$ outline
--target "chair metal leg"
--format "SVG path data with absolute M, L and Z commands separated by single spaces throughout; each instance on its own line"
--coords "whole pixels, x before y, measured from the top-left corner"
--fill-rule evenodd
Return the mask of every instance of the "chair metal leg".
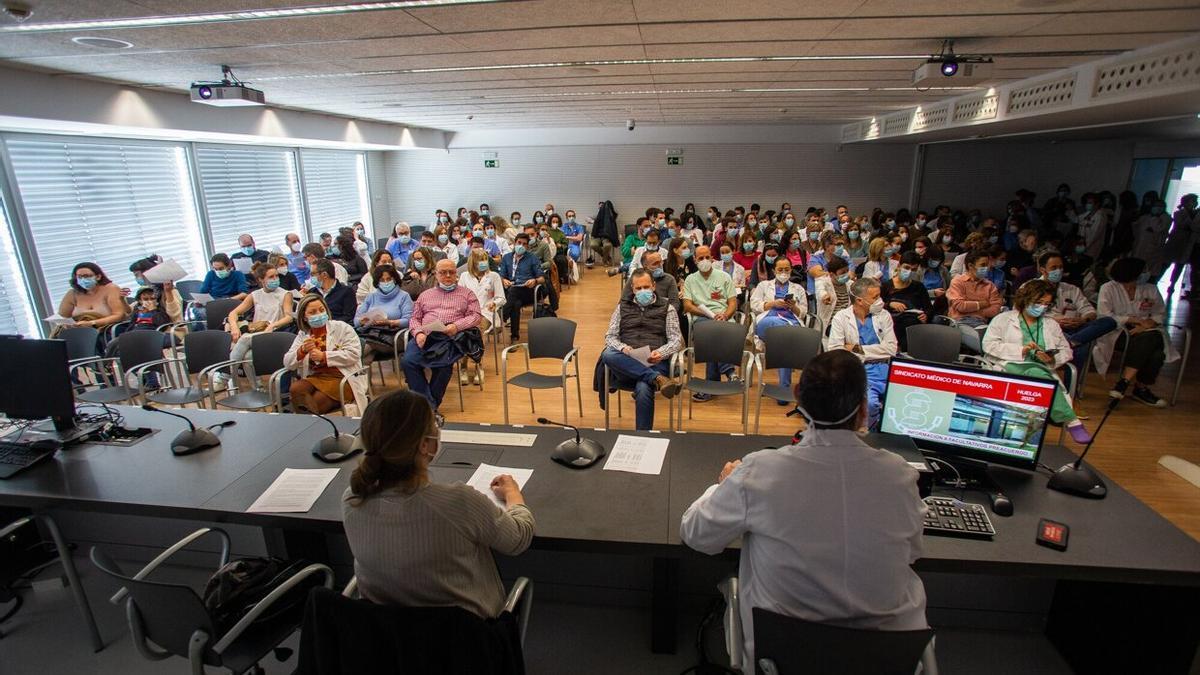
M 1183 380 L 1187 362 L 1189 357 L 1192 334 L 1190 329 L 1185 329 L 1184 338 L 1184 347 L 1181 356 L 1175 384 L 1171 399 L 1171 405 L 1175 407 L 1180 389 Z
M 603 365 L 604 375 L 602 385 L 602 395 L 604 403 L 604 410 L 605 418 L 604 427 L 606 431 L 611 428 L 610 419 L 610 407 L 612 403 L 612 398 L 609 394 L 610 390 L 610 382 L 608 365 Z M 618 400 L 619 403 L 619 395 Z
M 78 607 L 87 627 L 92 644 L 94 653 L 103 650 L 104 644 L 99 632 L 94 616 L 78 575 L 70 550 L 62 536 L 54 520 L 49 515 L 37 515 L 38 520 L 43 523 L 50 535 L 58 552 L 59 558 L 70 585 Z
M 531 414 L 535 414 L 535 405 L 534 400 L 533 389 L 527 389 L 529 395 Z
M 568 389 L 567 384 L 564 379 L 562 390 L 562 396 L 563 418 L 564 422 L 568 421 Z
M 505 426 L 509 424 L 508 388 L 507 373 L 507 364 L 506 360 L 502 362 L 500 376 L 502 392 L 502 399 L 504 415 L 504 420 Z
M 577 387 L 577 393 L 579 409 L 580 420 L 582 420 L 584 415 L 582 399 L 582 390 L 579 367 L 579 359 L 575 358 L 575 376 Z
M 458 372 L 454 375 L 457 382 L 458 396 L 460 404 L 460 412 L 465 412 L 465 408 L 463 394 L 462 376 L 465 374 L 464 367 L 465 358 L 457 363 L 457 368 Z

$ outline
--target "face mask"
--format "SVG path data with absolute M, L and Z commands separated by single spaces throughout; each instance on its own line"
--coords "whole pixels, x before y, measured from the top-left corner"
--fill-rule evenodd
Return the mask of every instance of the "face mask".
M 76 281 L 79 286 L 85 290 L 90 290 L 97 285 L 97 281 L 96 277 L 77 277 Z
M 1137 284 L 1144 284 L 1148 283 L 1150 276 L 1148 272 L 1141 272 L 1137 278 Z
M 655 268 L 651 270 L 651 274 L 654 279 L 660 278 L 664 275 L 664 271 L 661 267 L 659 268 Z
M 846 250 L 844 246 L 838 245 L 835 250 L 835 255 L 842 258 L 846 258 L 847 254 Z
M 230 270 L 226 269 L 221 270 L 214 270 L 215 275 L 219 278 L 222 279 L 228 278 L 230 274 Z
M 895 220 L 888 220 L 884 223 L 888 229 L 894 229 L 896 225 L 896 224 Z
M 817 231 L 813 231 L 808 233 L 809 239 L 811 241 L 817 241 L 821 233 Z
M 482 238 L 484 235 L 484 231 L 482 230 L 475 230 L 471 233 L 473 237 L 478 237 Z
M 449 241 L 449 237 L 444 234 L 440 234 L 442 235 L 438 235 L 438 242 L 443 245 L 444 245 Z
M 986 278 L 989 272 L 989 267 L 983 266 L 977 266 L 975 269 L 977 277 L 982 278 Z
M 384 281 L 380 283 L 378 288 L 383 295 L 389 295 L 396 291 L 397 285 L 395 281 Z
M 732 261 L 733 255 L 732 257 L 732 253 L 724 253 L 720 255 L 723 262 L 728 262 Z
M 536 224 L 540 224 L 544 222 L 544 218 L 540 216 L 538 216 L 534 218 L 535 225 Z
M 243 246 L 240 250 L 244 255 L 251 256 L 256 251 L 255 247 L 251 246 Z
M 674 238 L 677 236 L 677 232 L 675 229 L 671 228 L 672 229 L 668 229 L 668 238 Z
M 943 261 L 940 260 L 929 260 L 928 263 L 929 268 L 934 269 L 938 269 Z
M 425 261 L 422 259 L 417 259 L 412 261 L 413 262 L 413 266 L 417 271 L 421 271 L 425 269 L 426 265 Z
M 333 257 L 334 256 L 340 256 L 340 250 L 338 246 L 334 245 L 327 248 L 327 256 Z
M 411 237 L 408 235 L 401 235 L 399 238 L 400 243 L 403 245 L 408 245 L 411 241 Z
M 653 290 L 649 289 L 643 289 L 635 292 L 634 296 L 636 301 L 639 305 L 646 306 L 652 303 L 655 298 L 655 294 Z
M 665 219 L 660 219 L 656 221 L 656 227 L 660 229 L 665 228 L 666 224 L 666 223 Z
M 739 228 L 731 228 L 726 229 L 727 238 L 732 238 L 736 237 L 739 232 Z
M 743 250 L 746 252 L 750 252 L 755 248 L 755 244 L 752 242 L 744 242 L 742 245 Z
M 876 315 L 883 311 L 884 305 L 882 299 L 878 299 L 872 303 L 868 309 L 869 314 Z
M 706 274 L 711 272 L 713 262 L 709 259 L 705 259 L 703 260 L 699 260 L 697 264 L 700 271 Z
M 545 212 L 547 216 L 553 215 L 555 213 L 554 209 L 550 208 L 545 210 Z
M 448 292 L 452 291 L 456 289 L 458 284 L 454 283 L 447 284 L 439 283 L 438 286 L 442 291 Z
M 922 218 L 918 218 L 917 220 L 916 218 L 916 223 L 919 227 L 923 227 L 926 223 L 926 219 Z
M 999 236 L 997 235 L 991 235 L 988 239 L 989 243 L 996 244 L 999 240 Z
M 1001 270 L 1005 269 L 1006 261 L 1004 260 L 997 260 L 992 263 L 993 269 Z
M 1039 318 L 1044 315 L 1047 309 L 1047 305 L 1043 304 L 1034 304 L 1027 307 L 1026 311 L 1028 315 L 1034 318 Z
M 438 218 L 438 222 L 442 224 L 443 224 L 447 223 L 449 219 L 448 216 L 439 216 Z
M 889 246 L 884 249 L 884 253 L 886 257 L 890 257 L 896 254 L 898 247 L 894 246 Z
M 846 233 L 848 237 L 853 240 L 858 240 L 860 237 L 860 232 L 856 230 L 851 230 Z
M 783 234 L 777 231 L 771 234 L 771 240 L 777 242 L 781 240 L 781 235 Z
M 905 232 L 899 235 L 902 242 L 906 242 L 908 238 L 908 234 L 909 233 Z
M 902 281 L 906 282 L 910 280 L 912 275 L 912 270 L 905 268 L 901 268 L 898 272 L 898 278 Z
M 1008 232 L 1016 234 L 1019 230 L 1019 227 L 1015 225 L 1011 225 L 1007 227 L 1008 231 Z
M 944 235 L 941 239 L 942 243 L 946 244 L 950 244 L 953 238 L 949 235 Z
M 790 228 L 790 227 L 794 226 L 795 222 L 796 221 L 792 218 L 788 218 L 784 221 L 786 226 Z
M 294 253 L 299 253 L 301 249 L 301 245 L 298 241 L 294 243 L 290 244 L 289 249 Z
M 790 242 L 789 246 L 791 250 L 799 250 L 802 242 L 798 239 L 794 239 Z
M 306 317 L 311 328 L 320 328 L 325 326 L 328 321 L 328 314 L 323 312 Z
M 766 255 L 765 260 L 768 266 L 773 266 L 773 265 L 777 258 L 777 256 L 771 255 Z
M 835 278 L 839 284 L 846 284 L 849 280 L 849 276 L 848 272 L 843 274 L 839 275 Z
M 480 211 L 480 215 L 485 216 L 485 217 L 490 216 L 490 210 L 488 209 L 483 209 Z
M 741 222 L 743 221 L 744 216 L 741 214 L 736 214 L 735 217 L 736 221 L 740 223 Z
M 1069 195 L 1069 192 L 1064 190 L 1065 191 L 1058 191 L 1058 197 L 1062 199 L 1066 199 Z
M 266 290 L 271 291 L 277 290 L 280 286 L 280 282 L 278 278 L 276 278 L 271 280 L 266 283 Z
M 495 230 L 493 228 L 489 228 L 485 230 L 486 236 L 489 238 L 494 238 L 495 234 Z
M 518 256 L 523 255 L 526 251 L 526 247 L 520 244 L 514 245 L 514 254 Z
M 1053 283 L 1058 283 L 1062 280 L 1063 274 L 1063 269 L 1056 269 L 1048 272 L 1047 275 L 1047 280 Z
M 646 250 L 649 251 L 657 251 L 660 247 L 656 244 L 647 244 L 646 246 Z
M 776 277 L 777 282 L 781 284 L 788 283 L 790 279 L 790 273 L 776 273 L 775 277 Z
M 692 257 L 693 253 L 691 249 L 684 247 L 681 252 L 682 258 L 686 260 Z
M 574 216 L 568 216 L 566 220 L 567 224 L 575 225 L 576 221 Z

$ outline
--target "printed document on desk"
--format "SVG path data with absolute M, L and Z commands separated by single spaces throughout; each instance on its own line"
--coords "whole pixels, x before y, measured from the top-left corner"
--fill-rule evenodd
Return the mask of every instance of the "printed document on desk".
M 274 513 L 307 513 L 316 501 L 339 472 L 338 468 L 320 469 L 300 469 L 286 468 L 280 475 L 247 510 L 247 512 Z
M 608 457 L 604 470 L 622 471 L 654 475 L 660 475 L 670 439 L 635 436 L 621 434 L 617 439 Z
M 468 485 L 488 497 L 501 509 L 506 509 L 505 504 L 497 498 L 491 489 L 491 483 L 498 475 L 510 474 L 522 490 L 533 473 L 533 469 L 512 468 L 502 467 L 481 463 L 475 472 L 467 482 Z

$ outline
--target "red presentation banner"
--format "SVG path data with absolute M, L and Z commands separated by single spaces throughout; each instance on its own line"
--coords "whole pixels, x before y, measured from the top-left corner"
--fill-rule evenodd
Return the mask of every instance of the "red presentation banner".
M 922 367 L 893 362 L 890 368 L 889 382 L 898 384 L 1008 402 L 1031 406 L 1047 408 L 1051 406 L 1054 387 L 1052 383 L 1043 384 L 1024 381 L 1017 382 L 985 375 L 970 375 L 956 371 Z

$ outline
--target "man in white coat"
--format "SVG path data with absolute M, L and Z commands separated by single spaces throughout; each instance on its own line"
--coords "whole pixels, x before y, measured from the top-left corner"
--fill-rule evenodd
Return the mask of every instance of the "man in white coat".
M 799 444 L 750 453 L 743 460 L 727 463 L 717 479 L 684 513 L 679 534 L 687 545 L 703 553 L 718 554 L 739 537 L 743 537 L 739 565 L 740 607 L 746 673 L 754 669 L 753 608 L 757 607 L 810 621 L 871 630 L 917 630 L 926 628 L 924 587 L 910 565 L 921 557 L 924 505 L 918 494 L 916 471 L 897 455 L 868 446 L 854 433 L 866 422 L 866 373 L 858 358 L 840 349 L 817 355 L 804 370 L 797 388 L 798 406 L 810 423 Z
M 850 289 L 851 305 L 833 315 L 828 336 L 825 341 L 825 350 L 845 349 L 852 352 L 863 362 L 867 375 L 867 412 L 868 428 L 877 429 L 888 372 L 888 361 L 898 353 L 898 344 L 891 315 L 884 308 L 879 281 L 875 279 L 864 278 L 854 281 Z

